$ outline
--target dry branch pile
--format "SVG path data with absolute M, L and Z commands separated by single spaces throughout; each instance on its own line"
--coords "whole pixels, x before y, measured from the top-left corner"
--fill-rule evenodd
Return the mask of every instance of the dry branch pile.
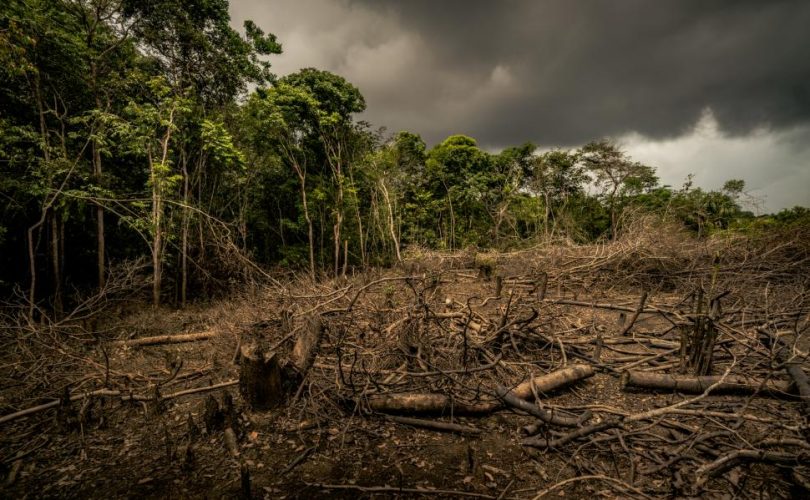
M 254 423 L 270 414 L 245 410 L 245 406 L 275 407 L 286 428 L 300 434 L 334 427 L 340 436 L 368 432 L 367 425 L 392 425 L 464 436 L 464 440 L 497 439 L 516 443 L 515 462 L 529 465 L 541 455 L 560 458 L 567 475 L 554 480 L 513 480 L 501 491 L 478 490 L 467 482 L 453 484 L 442 493 L 486 497 L 523 498 L 593 483 L 617 496 L 638 497 L 731 493 L 742 494 L 755 487 L 771 496 L 787 496 L 810 484 L 810 427 L 806 359 L 810 345 L 807 286 L 810 275 L 810 247 L 803 235 L 702 241 L 661 238 L 639 230 L 642 236 L 601 246 L 560 246 L 478 258 L 470 253 L 459 256 L 423 255 L 407 262 L 403 271 L 368 272 L 349 279 L 317 284 L 292 281 L 263 295 L 260 307 L 232 335 L 176 337 L 178 341 L 221 342 L 230 362 L 235 349 L 241 364 L 243 401 L 235 403 Z M 44 404 L 66 409 L 67 402 L 102 397 L 158 404 L 165 384 L 145 377 L 135 381 L 137 392 L 122 390 L 109 364 L 94 362 L 109 392 L 77 392 Z M 260 474 L 245 457 L 244 417 L 230 416 L 227 425 L 210 424 L 225 431 L 225 444 L 239 467 L 242 492 L 249 492 Z M 394 492 L 389 485 L 316 482 L 308 483 L 309 494 L 328 491 Z M 129 341 L 108 348 L 133 354 L 172 337 Z M 304 447 L 288 465 L 290 471 L 325 450 L 318 444 Z M 514 433 L 492 436 L 488 421 L 496 416 Z M 398 491 L 424 494 L 423 488 L 404 485 Z M 4 410 L 5 418 L 24 409 L 18 405 Z M 494 262 L 490 270 L 481 269 L 481 261 Z M 229 368 L 230 379 L 240 368 Z

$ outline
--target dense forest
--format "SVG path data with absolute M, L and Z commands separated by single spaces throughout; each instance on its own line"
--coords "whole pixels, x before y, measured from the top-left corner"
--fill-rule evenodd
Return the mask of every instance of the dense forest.
M 183 305 L 194 298 L 204 298 L 271 266 L 322 276 L 341 275 L 352 269 L 396 264 L 408 247 L 453 250 L 471 247 L 507 249 L 552 239 L 586 242 L 619 237 L 628 219 L 649 211 L 674 219 L 700 237 L 719 231 L 751 230 L 807 218 L 802 207 L 763 217 L 744 210 L 745 181 L 731 178 L 720 190 L 703 190 L 687 179 L 682 187 L 661 186 L 654 167 L 635 162 L 614 142 L 600 139 L 578 148 L 543 150 L 528 142 L 494 153 L 481 148 L 474 138 L 456 134 L 429 148 L 415 132 L 389 133 L 357 118 L 366 106 L 361 90 L 336 74 L 309 68 L 278 78 L 271 71 L 273 56 L 282 52 L 282 43 L 249 20 L 241 33 L 231 28 L 227 0 L 7 0 L 0 9 L 0 293 L 8 300 L 26 304 L 30 315 L 59 315 L 94 293 L 110 291 L 128 279 L 151 283 L 151 302 Z

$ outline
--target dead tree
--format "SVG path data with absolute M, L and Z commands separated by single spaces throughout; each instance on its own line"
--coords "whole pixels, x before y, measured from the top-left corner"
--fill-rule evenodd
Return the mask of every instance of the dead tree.
M 714 352 L 718 334 L 715 323 L 720 316 L 720 299 L 729 292 L 726 292 L 715 297 L 709 302 L 708 307 L 704 308 L 704 292 L 701 288 L 697 293 L 693 324 L 682 328 L 681 333 L 681 362 L 682 370 L 697 376 L 709 375 L 712 370 Z

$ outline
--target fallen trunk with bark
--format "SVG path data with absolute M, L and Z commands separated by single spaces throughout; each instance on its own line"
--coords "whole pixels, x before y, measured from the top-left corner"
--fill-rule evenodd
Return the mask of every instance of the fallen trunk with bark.
M 680 392 L 690 394 L 701 394 L 709 387 L 717 383 L 712 392 L 716 394 L 723 393 L 754 395 L 782 398 L 795 398 L 791 382 L 765 379 L 758 379 L 740 376 L 728 376 L 724 378 L 720 376 L 690 376 L 663 374 L 637 371 L 625 371 L 622 377 L 622 384 L 623 388 L 631 387 L 664 391 Z
M 193 342 L 203 340 L 207 340 L 216 336 L 215 332 L 208 331 L 203 332 L 175 335 L 162 335 L 125 340 L 121 340 L 110 342 L 114 346 L 119 346 L 138 347 L 156 345 L 171 344 Z
M 540 395 L 552 392 L 593 376 L 595 372 L 592 366 L 577 364 L 529 380 L 509 390 L 505 390 L 499 395 L 497 390 L 491 391 L 500 399 L 480 402 L 468 402 L 456 399 L 444 394 L 432 393 L 413 393 L 379 394 L 368 396 L 363 402 L 370 410 L 383 413 L 432 414 L 455 414 L 478 415 L 488 414 L 503 408 L 503 401 L 504 396 L 521 400 L 533 399 L 535 390 Z M 554 419 L 562 419 L 557 415 Z M 547 418 L 551 417 L 544 414 Z

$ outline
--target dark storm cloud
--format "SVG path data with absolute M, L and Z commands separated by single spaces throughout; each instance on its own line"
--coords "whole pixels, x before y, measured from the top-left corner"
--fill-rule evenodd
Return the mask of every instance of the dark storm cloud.
M 807 186 L 810 181 L 810 29 L 810 1 L 802 0 L 556 0 L 544 1 L 402 0 L 231 0 L 234 26 L 249 18 L 278 36 L 286 52 L 272 59 L 275 70 L 282 75 L 310 66 L 333 71 L 359 86 L 369 105 L 362 118 L 390 130 L 414 130 L 431 145 L 456 132 L 471 135 L 489 150 L 530 141 L 545 146 L 576 146 L 600 137 L 617 137 L 634 157 L 659 167 L 661 177 L 676 185 L 691 171 L 710 188 L 728 178 L 744 177 L 750 188 L 768 197 L 767 208 L 772 210 L 798 203 L 810 205 Z M 710 112 L 712 127 L 694 127 Z
M 431 143 L 459 129 L 480 138 L 487 145 L 496 146 L 526 139 L 551 144 L 576 144 L 598 137 L 635 131 L 651 137 L 673 136 L 686 131 L 709 106 L 723 129 L 736 135 L 764 125 L 779 129 L 810 119 L 810 1 L 692 1 L 676 0 L 566 1 L 374 0 L 233 2 L 234 18 L 253 17 L 279 36 L 286 49 L 297 52 L 299 65 L 316 64 L 338 72 L 360 86 L 370 104 L 367 117 L 376 123 L 421 131 Z
M 495 144 L 508 143 L 520 135 L 543 142 L 576 144 L 591 138 L 634 131 L 653 137 L 678 135 L 694 124 L 705 107 L 711 107 L 722 129 L 737 134 L 765 124 L 778 129 L 810 119 L 810 1 L 713 2 L 709 1 L 504 1 L 414 1 L 402 2 L 371 0 L 353 2 L 400 18 L 402 29 L 418 34 L 431 54 L 432 65 L 413 69 L 441 73 L 484 86 L 495 66 L 505 68 L 512 77 L 508 85 L 469 106 L 483 106 L 484 112 L 471 117 L 471 132 Z M 421 97 L 428 102 L 435 98 L 428 93 Z

